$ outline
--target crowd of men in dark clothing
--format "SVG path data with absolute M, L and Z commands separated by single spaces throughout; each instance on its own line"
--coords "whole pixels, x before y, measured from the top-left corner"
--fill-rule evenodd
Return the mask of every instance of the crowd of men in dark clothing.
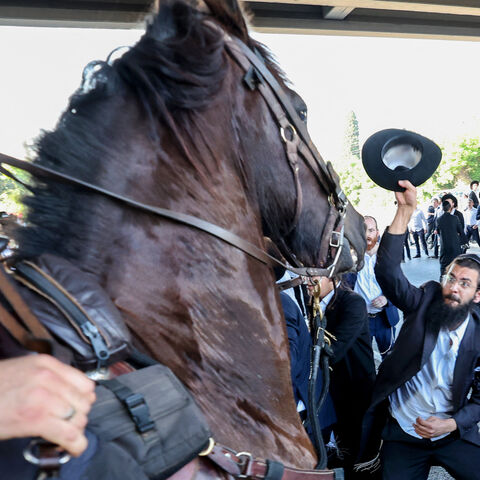
M 480 222 L 479 200 L 477 194 L 479 182 L 475 180 L 470 183 L 470 193 L 464 195 L 468 205 L 460 211 L 457 197 L 451 193 L 445 193 L 439 197 L 433 197 L 425 215 L 419 207 L 415 210 L 409 223 L 404 245 L 407 259 L 411 259 L 410 247 L 414 245 L 416 249 L 416 255 L 412 258 L 420 258 L 423 252 L 428 258 L 439 259 L 440 269 L 440 279 L 443 275 L 446 268 L 456 256 L 467 251 L 469 247 L 469 242 L 473 240 L 480 246 L 480 240 L 478 229 Z M 444 212 L 450 214 L 444 216 Z
M 475 255 L 462 255 L 471 236 L 478 241 L 476 211 L 478 182 L 473 182 L 466 221 L 458 210 L 457 200 L 451 193 L 433 200 L 426 219 L 416 205 L 416 189 L 406 181 L 407 192 L 397 194 L 397 213 L 392 224 L 379 241 L 380 234 L 375 217 L 365 216 L 367 247 L 362 271 L 334 279 L 309 279 L 310 285 L 316 280 L 320 283 L 322 309 L 327 319 L 327 329 L 334 337 L 330 396 L 320 415 L 325 441 L 330 447 L 329 467 L 344 467 L 346 479 L 372 478 L 420 480 L 428 477 L 430 466 L 441 465 L 456 479 L 480 479 L 480 328 L 476 305 L 480 300 L 480 258 Z M 401 269 L 403 245 L 407 240 L 407 223 L 416 245 L 418 258 L 421 244 L 428 256 L 427 239 L 432 241 L 440 261 L 442 283 L 431 281 L 419 288 L 410 284 Z M 292 332 L 301 326 L 308 337 L 307 323 L 294 301 L 298 296 L 282 293 L 291 348 L 296 340 Z M 296 390 L 298 372 L 304 370 L 302 379 L 306 381 L 309 359 L 308 352 L 300 365 L 297 356 L 292 371 L 292 382 Z M 382 359 L 376 378 L 372 340 L 376 343 Z M 399 309 L 404 315 L 404 324 L 396 341 L 396 326 L 399 321 Z M 300 410 L 307 407 L 297 389 L 295 396 Z

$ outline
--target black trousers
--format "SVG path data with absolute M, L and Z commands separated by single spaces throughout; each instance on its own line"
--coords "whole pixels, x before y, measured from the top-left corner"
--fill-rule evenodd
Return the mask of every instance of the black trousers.
M 473 240 L 476 241 L 479 246 L 480 246 L 480 241 L 478 228 L 474 230 L 472 226 L 467 226 L 466 229 L 466 233 L 467 243 L 473 236 Z
M 381 456 L 382 464 L 382 480 L 427 480 L 431 466 L 442 466 L 456 480 L 480 480 L 480 447 L 460 439 L 457 432 L 453 432 L 445 438 L 433 442 L 428 439 L 418 439 L 405 433 L 394 419 L 390 419 L 382 435 L 384 439 Z
M 413 236 L 416 248 L 416 255 L 419 256 L 421 255 L 420 248 L 420 244 L 418 244 L 421 242 L 424 251 L 426 256 L 428 256 L 428 251 L 425 236 L 424 230 L 413 231 Z M 420 238 L 420 242 L 419 241 Z

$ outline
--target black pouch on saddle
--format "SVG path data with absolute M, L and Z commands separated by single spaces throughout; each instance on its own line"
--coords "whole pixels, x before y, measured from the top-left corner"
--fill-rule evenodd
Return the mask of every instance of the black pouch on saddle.
M 97 282 L 95 277 L 79 269 L 67 260 L 51 254 L 44 254 L 30 261 L 20 261 L 15 264 L 12 275 L 17 282 L 17 290 L 28 305 L 33 313 L 59 343 L 71 349 L 74 357 L 73 364 L 84 371 L 110 365 L 128 357 L 129 349 L 130 335 L 121 315 L 107 294 Z
M 193 459 L 208 446 L 211 435 L 205 418 L 188 391 L 168 368 L 162 365 L 155 365 L 111 379 L 100 382 L 96 389 L 97 399 L 89 415 L 88 430 L 95 434 L 99 441 L 99 450 L 91 462 L 85 479 L 91 480 L 116 478 L 124 480 L 147 478 L 153 480 L 162 480 L 171 475 Z

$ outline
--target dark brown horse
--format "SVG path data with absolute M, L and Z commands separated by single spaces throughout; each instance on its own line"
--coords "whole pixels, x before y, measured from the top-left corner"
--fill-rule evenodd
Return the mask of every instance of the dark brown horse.
M 208 12 L 199 11 L 182 1 L 162 2 L 161 9 L 138 44 L 111 65 L 100 61 L 87 68 L 82 86 L 71 99 L 55 130 L 39 139 L 36 163 L 80 178 L 139 201 L 193 215 L 229 230 L 263 249 L 263 234 L 284 243 L 304 265 L 317 266 L 325 221 L 330 206 L 327 193 L 303 161 L 298 164 L 303 201 L 299 218 L 294 222 L 298 193 L 278 127 L 269 107 L 257 91 L 246 88 L 243 71 L 225 48 L 224 30 L 258 51 L 287 93 L 282 74 L 260 46 L 249 37 L 242 13 L 235 1 L 210 1 Z M 313 450 L 297 415 L 291 387 L 288 346 L 283 317 L 271 269 L 219 239 L 180 224 L 122 205 L 103 196 L 54 182 L 37 182 L 34 195 L 27 199 L 29 227 L 19 235 L 20 253 L 27 258 L 48 251 L 65 257 L 99 279 L 131 329 L 138 347 L 172 369 L 192 392 L 208 418 L 216 440 L 238 450 L 247 450 L 257 456 L 281 460 L 291 466 L 310 468 L 315 464 Z M 349 206 L 345 222 L 345 236 L 362 259 L 365 246 L 363 219 Z M 353 267 L 349 248 L 344 248 L 337 272 Z

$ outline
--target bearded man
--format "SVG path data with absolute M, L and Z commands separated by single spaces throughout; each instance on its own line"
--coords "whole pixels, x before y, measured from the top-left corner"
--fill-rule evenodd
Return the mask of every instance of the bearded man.
M 393 349 L 381 365 L 374 388 L 371 405 L 365 416 L 363 427 L 363 444 L 366 448 L 362 456 L 366 459 L 379 438 L 384 439 L 381 451 L 382 478 L 386 480 L 427 480 L 431 464 L 443 466 L 456 480 L 469 480 L 480 479 L 480 436 L 479 432 L 480 410 L 480 318 L 476 305 L 480 300 L 480 258 L 475 255 L 459 255 L 448 267 L 442 284 L 431 281 L 418 288 L 410 284 L 400 268 L 402 244 L 409 219 L 416 207 L 416 189 L 409 181 L 399 181 L 399 185 L 405 188 L 405 192 L 395 192 L 398 204 L 394 220 L 382 239 L 378 252 L 375 272 L 381 288 L 393 303 L 404 312 L 404 324 Z M 359 468 L 376 467 L 375 462 L 364 462 Z
M 356 274 L 347 274 L 346 279 L 347 283 L 352 286 L 352 289 L 364 299 L 367 309 L 369 320 L 369 329 L 371 337 L 375 339 L 382 358 L 388 353 L 393 345 L 395 338 L 395 326 L 399 320 L 398 310 L 392 304 L 382 290 L 377 281 L 374 271 L 375 264 L 377 260 L 377 256 L 379 233 L 376 219 L 371 216 L 365 216 L 366 235 L 367 247 L 364 257 L 364 267 Z

